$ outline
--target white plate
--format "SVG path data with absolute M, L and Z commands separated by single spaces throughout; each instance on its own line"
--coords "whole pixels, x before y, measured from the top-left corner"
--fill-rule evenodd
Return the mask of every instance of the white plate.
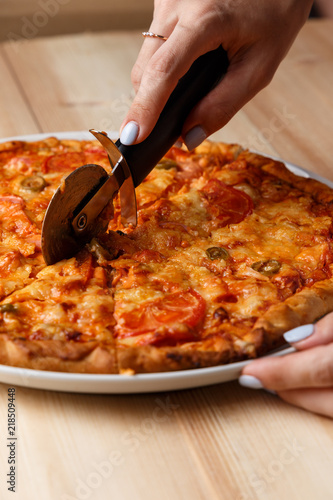
M 15 385 L 38 389 L 44 389 L 58 391 L 82 393 L 109 394 L 143 393 L 158 392 L 194 388 L 230 381 L 238 378 L 242 369 L 251 361 L 244 361 L 221 366 L 164 373 L 141 374 L 129 376 L 124 375 L 80 374 L 74 373 L 52 372 L 0 365 L 0 382 Z M 290 347 L 277 352 L 270 356 L 285 355 L 295 351 Z
M 0 382 L 8 384 L 32 388 L 66 392 L 112 394 L 146 393 L 186 389 L 200 387 L 235 380 L 239 377 L 242 370 L 250 361 L 244 361 L 221 366 L 172 372 L 147 374 L 140 374 L 131 376 L 119 375 L 85 374 L 55 372 L 36 370 L 0 365 Z M 36 141 L 52 136 L 64 139 L 92 140 L 93 136 L 89 132 L 83 131 L 75 131 L 73 132 L 57 132 L 19 136 L 3 138 L 1 142 L 12 140 Z M 290 163 L 285 162 L 289 169 L 296 174 L 305 177 L 311 177 L 324 183 L 333 188 L 333 182 Z M 286 347 L 268 356 L 278 356 L 292 353 L 295 349 L 291 347 Z M 117 137 L 117 132 L 108 132 L 110 137 Z

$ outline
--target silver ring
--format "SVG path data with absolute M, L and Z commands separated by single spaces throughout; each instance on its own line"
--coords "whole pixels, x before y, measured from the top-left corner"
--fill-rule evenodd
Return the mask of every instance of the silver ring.
M 166 41 L 167 39 L 168 38 L 161 35 L 156 34 L 152 32 L 142 32 L 142 35 L 145 37 L 149 37 L 156 38 Z

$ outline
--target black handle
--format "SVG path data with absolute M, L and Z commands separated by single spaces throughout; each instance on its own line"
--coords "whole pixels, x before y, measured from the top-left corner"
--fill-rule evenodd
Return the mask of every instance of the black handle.
M 228 65 L 228 60 L 227 55 L 222 46 L 201 56 L 193 63 L 189 70 L 179 81 L 162 111 L 158 120 L 151 134 L 142 142 L 138 144 L 130 146 L 125 146 L 119 140 L 115 143 L 124 157 L 131 171 L 135 187 L 138 186 L 180 136 L 184 122 L 196 103 L 200 101 L 211 89 L 215 87 L 227 71 Z

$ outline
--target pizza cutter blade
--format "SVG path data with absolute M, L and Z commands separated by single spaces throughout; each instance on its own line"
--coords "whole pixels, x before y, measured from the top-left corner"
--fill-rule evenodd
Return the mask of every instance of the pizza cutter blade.
M 42 250 L 45 261 L 49 265 L 65 258 L 72 257 L 88 242 L 101 231 L 107 229 L 107 220 L 103 216 L 104 210 L 112 209 L 112 199 L 120 189 L 121 214 L 129 223 L 136 224 L 136 202 L 134 188 L 138 186 L 175 142 L 179 139 L 186 119 L 192 109 L 221 79 L 227 73 L 228 57 L 222 46 L 201 56 L 194 62 L 188 71 L 179 81 L 163 109 L 151 134 L 141 143 L 130 146 L 123 145 L 119 140 L 114 144 L 105 132 L 91 131 L 107 151 L 113 169 L 111 176 L 99 165 L 85 165 L 77 169 L 64 180 L 54 195 L 46 213 L 42 229 Z
M 65 178 L 53 196 L 46 212 L 43 224 L 41 243 L 44 259 L 48 265 L 73 256 L 98 233 L 107 229 L 108 223 L 113 214 L 113 207 L 112 200 L 119 190 L 122 214 L 125 223 L 136 225 L 136 202 L 134 186 L 130 171 L 124 159 L 115 145 L 105 132 L 91 131 L 102 144 L 108 153 L 109 159 L 113 169 L 110 176 L 103 167 L 93 164 L 82 165 Z M 103 212 L 108 207 L 109 209 L 103 218 Z

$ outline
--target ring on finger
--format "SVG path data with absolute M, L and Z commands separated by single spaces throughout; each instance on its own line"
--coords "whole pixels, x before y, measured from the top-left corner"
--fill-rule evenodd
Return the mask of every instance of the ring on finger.
M 142 32 L 142 35 L 145 37 L 149 37 L 161 39 L 161 40 L 166 41 L 167 39 L 168 38 L 162 35 L 159 35 L 149 31 L 147 32 Z

